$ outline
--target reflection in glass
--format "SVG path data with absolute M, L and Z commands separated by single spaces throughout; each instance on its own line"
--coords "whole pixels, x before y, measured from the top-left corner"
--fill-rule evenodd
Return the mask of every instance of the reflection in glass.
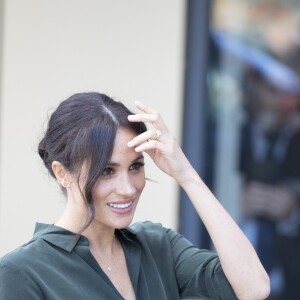
M 298 273 L 300 266 L 300 93 L 300 61 L 299 34 L 300 4 L 296 1 L 267 1 L 215 0 L 213 10 L 210 67 L 208 78 L 209 93 L 208 122 L 208 144 L 210 156 L 207 165 L 213 188 L 219 198 L 230 212 L 239 222 L 253 244 L 271 278 L 272 294 L 269 299 L 300 299 L 300 277 Z

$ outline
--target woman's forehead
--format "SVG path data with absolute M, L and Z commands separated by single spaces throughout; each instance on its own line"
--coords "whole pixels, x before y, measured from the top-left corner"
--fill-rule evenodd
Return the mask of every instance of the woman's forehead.
M 119 128 L 117 131 L 112 156 L 110 162 L 113 163 L 120 164 L 125 161 L 133 161 L 137 159 L 137 158 L 141 156 L 141 153 L 137 153 L 132 147 L 128 147 L 128 142 L 132 140 L 136 135 L 132 130 L 125 128 Z

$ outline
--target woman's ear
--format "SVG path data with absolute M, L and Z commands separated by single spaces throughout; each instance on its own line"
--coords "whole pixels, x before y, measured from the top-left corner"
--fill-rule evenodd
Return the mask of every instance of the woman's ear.
M 65 188 L 69 188 L 71 184 L 71 181 L 70 174 L 61 163 L 57 161 L 53 161 L 52 164 L 52 169 L 59 184 L 60 184 Z

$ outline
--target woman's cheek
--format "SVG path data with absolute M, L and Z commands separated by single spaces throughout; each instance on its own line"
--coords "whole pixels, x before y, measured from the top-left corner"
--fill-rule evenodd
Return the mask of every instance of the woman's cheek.
M 142 192 L 144 188 L 146 183 L 145 178 L 145 174 L 144 169 L 139 175 L 138 188 L 137 186 L 138 190 L 140 190 Z
M 98 202 L 105 199 L 111 193 L 112 187 L 113 186 L 111 181 L 110 179 L 108 180 L 101 180 L 96 186 L 93 191 L 93 197 L 94 201 Z

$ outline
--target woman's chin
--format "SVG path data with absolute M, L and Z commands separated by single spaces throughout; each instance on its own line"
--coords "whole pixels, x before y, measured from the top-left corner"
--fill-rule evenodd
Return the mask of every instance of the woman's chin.
M 132 222 L 133 220 L 133 215 L 131 216 L 129 216 L 125 218 L 120 219 L 120 218 L 116 220 L 113 220 L 113 227 L 116 229 L 120 229 L 128 227 Z
M 134 213 L 129 213 L 131 214 L 123 215 L 113 215 L 108 218 L 108 219 L 104 221 L 103 219 L 97 219 L 97 217 L 95 217 L 94 221 L 96 221 L 100 226 L 100 224 L 105 227 L 108 227 L 116 229 L 120 229 L 128 227 L 132 222 L 133 221 Z

